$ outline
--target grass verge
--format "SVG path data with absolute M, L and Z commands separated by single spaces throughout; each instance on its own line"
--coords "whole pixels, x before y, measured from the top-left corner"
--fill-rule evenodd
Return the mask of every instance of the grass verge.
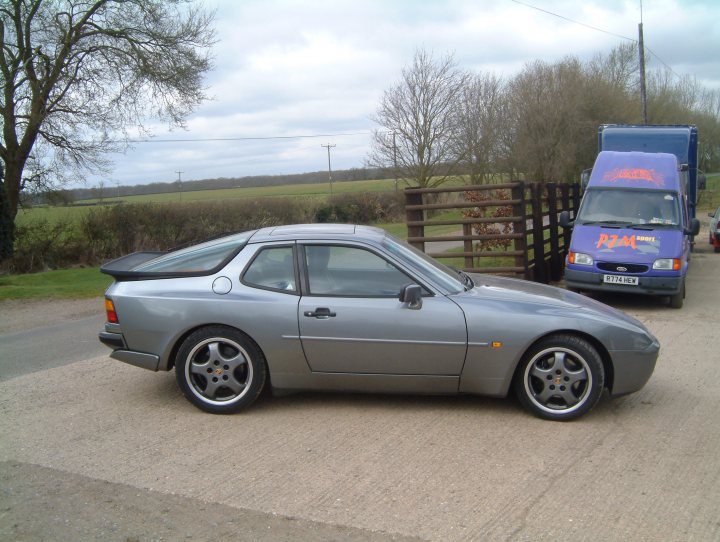
M 92 268 L 77 268 L 51 271 L 29 274 L 0 276 L 0 300 L 59 299 L 81 299 L 101 296 L 112 281 L 111 277 L 101 274 L 98 267 Z

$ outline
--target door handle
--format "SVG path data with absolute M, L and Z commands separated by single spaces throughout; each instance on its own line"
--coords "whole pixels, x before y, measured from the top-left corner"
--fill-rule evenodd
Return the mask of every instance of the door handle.
M 305 311 L 304 314 L 305 317 L 313 317 L 319 319 L 325 319 L 336 316 L 336 312 L 331 312 L 329 308 L 320 307 L 322 308 L 316 308 L 315 311 Z

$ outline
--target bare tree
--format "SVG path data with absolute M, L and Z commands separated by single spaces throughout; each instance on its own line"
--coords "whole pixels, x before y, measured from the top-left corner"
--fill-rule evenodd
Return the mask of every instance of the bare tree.
M 415 54 L 412 64 L 402 70 L 401 80 L 384 93 L 377 111 L 373 119 L 382 128 L 374 132 L 369 163 L 374 166 L 387 168 L 394 171 L 398 177 L 420 187 L 437 186 L 454 173 L 458 158 L 453 151 L 452 140 L 456 116 L 453 112 L 459 102 L 462 88 L 468 76 L 457 68 L 453 56 L 448 55 L 436 60 L 431 52 L 420 49 Z
M 577 178 L 582 168 L 578 166 L 576 158 L 579 146 L 586 142 L 594 141 L 595 132 L 582 125 L 583 73 L 580 61 L 571 57 L 552 65 L 538 61 L 526 65 L 522 71 L 509 82 L 509 107 L 510 111 L 509 128 L 514 135 L 510 155 L 513 161 L 514 169 L 534 181 L 569 181 Z
M 456 112 L 454 139 L 454 153 L 460 158 L 465 170 L 469 173 L 471 184 L 488 183 L 497 178 L 502 169 L 505 148 L 501 132 L 506 124 L 502 118 L 507 110 L 505 103 L 506 98 L 503 80 L 494 74 L 477 74 L 468 80 L 463 87 Z
M 3 137 L 0 146 L 0 156 L 5 166 L 4 194 L 0 198 L 7 201 L 7 212 L 14 221 L 21 191 L 32 186 L 55 186 L 82 170 L 101 171 L 105 165 L 103 152 L 121 146 L 112 141 L 127 139 L 126 127 L 141 124 L 150 115 L 178 125 L 204 98 L 201 78 L 210 68 L 209 50 L 214 40 L 211 24 L 214 14 L 193 5 L 192 0 L 5 0 L 0 5 L 0 20 L 2 92 L 0 103 Z M 0 245 L 12 244 L 12 232 L 0 231 Z

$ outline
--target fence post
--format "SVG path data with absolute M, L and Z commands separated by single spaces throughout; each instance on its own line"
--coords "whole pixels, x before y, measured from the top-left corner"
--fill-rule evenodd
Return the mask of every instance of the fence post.
M 518 234 L 522 234 L 521 237 L 514 239 L 514 250 L 523 252 L 521 256 L 515 256 L 515 267 L 523 267 L 525 271 L 524 278 L 529 279 L 529 271 L 527 247 L 527 229 L 526 225 L 527 219 L 525 193 L 525 186 L 524 182 L 518 182 L 516 187 L 512 188 L 511 193 L 511 198 L 520 202 L 513 206 L 512 213 L 514 217 L 519 217 L 521 221 L 513 222 L 513 233 Z
M 412 209 L 414 210 L 407 209 L 408 206 L 415 205 L 423 205 L 423 193 L 415 191 L 411 188 L 406 188 L 405 191 L 406 219 L 408 234 L 408 238 L 413 237 L 424 237 L 424 225 L 410 225 L 410 222 L 420 222 L 424 220 L 424 212 L 422 209 L 418 210 Z M 424 252 L 425 252 L 425 242 L 410 242 L 411 245 Z
M 561 194 L 562 210 L 570 212 L 571 211 L 570 198 L 570 191 L 571 185 L 565 184 L 560 184 Z M 571 237 L 571 228 L 565 228 L 563 232 L 563 258 L 567 256 L 567 253 L 569 249 Z M 574 219 L 574 213 L 573 216 Z
M 561 279 L 562 275 L 562 260 L 560 255 L 559 242 L 559 236 L 560 234 L 558 222 L 557 191 L 557 183 L 548 183 L 546 186 L 548 198 L 550 237 L 551 252 L 550 255 L 550 280 L 557 281 Z
M 538 183 L 531 183 L 531 189 L 532 219 L 533 223 L 532 232 L 533 230 L 534 273 L 534 281 L 537 282 L 547 283 L 545 268 L 544 239 L 543 234 L 542 195 L 540 187 Z
M 466 238 L 463 242 L 463 250 L 466 252 L 473 252 L 473 241 Z M 464 267 L 470 269 L 475 267 L 474 262 L 474 258 L 471 256 L 466 256 L 464 260 Z M 468 236 L 472 235 L 472 224 L 462 224 L 463 231 L 463 235 Z

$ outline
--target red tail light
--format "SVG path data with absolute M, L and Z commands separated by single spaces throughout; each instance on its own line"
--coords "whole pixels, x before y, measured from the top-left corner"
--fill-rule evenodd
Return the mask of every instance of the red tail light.
M 109 298 L 105 298 L 105 306 L 107 318 L 107 322 L 118 324 L 118 318 L 115 309 L 113 301 Z

